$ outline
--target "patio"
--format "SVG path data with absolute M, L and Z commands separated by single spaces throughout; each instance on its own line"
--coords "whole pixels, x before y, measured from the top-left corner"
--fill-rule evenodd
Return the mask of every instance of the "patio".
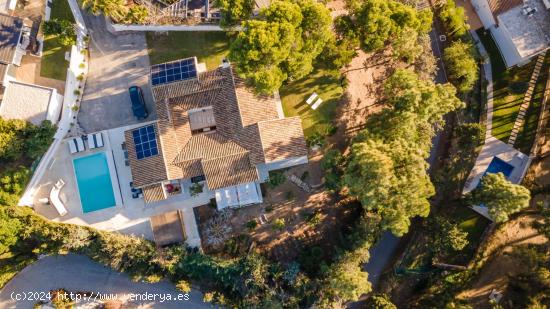
M 485 144 L 477 158 L 475 165 L 470 174 L 466 182 L 463 192 L 465 194 L 475 189 L 495 156 L 514 167 L 509 177 L 509 181 L 515 184 L 520 183 L 524 176 L 531 160 L 529 156 L 522 153 L 511 146 L 494 137 L 490 137 L 486 139 Z
M 132 178 L 130 167 L 126 165 L 125 151 L 122 146 L 124 139 L 124 131 L 143 125 L 143 123 L 129 126 L 102 131 L 105 146 L 97 149 L 87 149 L 83 152 L 70 155 L 66 139 L 47 165 L 47 169 L 40 181 L 41 185 L 32 197 L 35 210 L 40 214 L 53 221 L 90 226 L 101 230 L 116 231 L 127 234 L 131 234 L 153 240 L 154 236 L 150 221 L 151 217 L 180 209 L 188 245 L 193 246 L 200 246 L 200 241 L 193 213 L 193 207 L 208 204 L 215 193 L 207 190 L 194 196 L 190 195 L 191 182 L 182 182 L 182 193 L 171 197 L 166 200 L 146 205 L 142 198 L 134 198 L 130 183 Z M 100 152 L 106 152 L 116 202 L 116 206 L 86 213 L 82 209 L 72 161 L 76 158 L 87 156 Z M 65 216 L 60 216 L 53 206 L 39 202 L 48 197 L 53 186 L 59 179 L 63 179 L 65 185 L 60 194 L 60 198 L 68 212 Z

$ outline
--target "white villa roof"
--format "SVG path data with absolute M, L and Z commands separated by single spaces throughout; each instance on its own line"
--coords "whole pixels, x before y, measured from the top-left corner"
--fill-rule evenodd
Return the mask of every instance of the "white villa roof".
M 550 46 L 550 13 L 545 10 L 545 8 L 536 1 L 531 1 L 529 6 L 538 10 L 531 16 L 522 15 L 522 6 L 517 6 L 497 16 L 500 27 L 505 27 L 518 52 L 522 58 L 530 57 L 547 48 Z
M 37 125 L 48 118 L 48 112 L 52 98 L 56 93 L 55 89 L 12 81 L 8 83 L 2 100 L 0 104 L 0 116 L 6 119 L 20 119 L 25 120 Z

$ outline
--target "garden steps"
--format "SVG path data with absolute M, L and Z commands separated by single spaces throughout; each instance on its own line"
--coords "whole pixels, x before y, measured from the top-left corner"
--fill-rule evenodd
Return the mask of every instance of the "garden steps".
M 520 130 L 524 123 L 524 119 L 525 115 L 533 96 L 536 83 L 540 74 L 541 69 L 545 58 L 546 52 L 540 54 L 537 58 L 537 60 L 529 82 L 528 88 L 524 96 L 518 115 L 516 119 L 511 133 L 508 141 L 508 145 L 512 146 L 514 145 Z

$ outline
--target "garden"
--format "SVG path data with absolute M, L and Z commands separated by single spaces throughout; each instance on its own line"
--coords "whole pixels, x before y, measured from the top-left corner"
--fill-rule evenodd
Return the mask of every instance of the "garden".
M 176 31 L 165 33 L 146 32 L 146 36 L 149 56 L 151 64 L 157 64 L 167 62 L 184 58 L 196 56 L 199 63 L 204 62 L 209 70 L 214 69 L 221 65 L 222 61 L 229 54 L 229 47 L 233 34 L 219 31 L 217 32 L 196 32 Z
M 528 64 L 521 66 L 517 66 L 507 69 L 496 45 L 489 32 L 480 28 L 477 32 L 491 60 L 494 87 L 493 94 L 493 108 L 492 135 L 504 142 L 508 141 L 525 95 L 531 75 L 534 69 L 536 58 L 532 59 Z M 519 133 L 514 146 L 523 152 L 528 153 L 534 140 L 542 98 L 542 93 L 548 77 L 547 73 L 550 60 L 550 56 L 547 55 L 542 69 L 536 84 L 534 93 L 528 109 L 525 116 L 525 122 Z
M 65 58 L 65 54 L 70 51 L 72 43 L 76 38 L 74 31 L 68 36 L 73 38 L 68 40 L 63 40 L 61 33 L 46 33 L 45 28 L 46 23 L 41 27 L 45 33 L 40 75 L 44 77 L 65 81 L 69 63 Z M 63 0 L 53 0 L 51 6 L 51 12 L 50 21 L 57 21 L 61 23 L 67 23 L 71 28 L 75 21 L 67 1 Z

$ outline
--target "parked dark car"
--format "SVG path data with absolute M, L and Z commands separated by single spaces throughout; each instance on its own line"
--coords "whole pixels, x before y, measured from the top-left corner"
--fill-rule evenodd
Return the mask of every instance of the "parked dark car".
M 129 89 L 130 96 L 131 100 L 132 109 L 134 116 L 138 118 L 139 121 L 148 117 L 148 113 L 141 88 L 137 86 L 131 86 Z

